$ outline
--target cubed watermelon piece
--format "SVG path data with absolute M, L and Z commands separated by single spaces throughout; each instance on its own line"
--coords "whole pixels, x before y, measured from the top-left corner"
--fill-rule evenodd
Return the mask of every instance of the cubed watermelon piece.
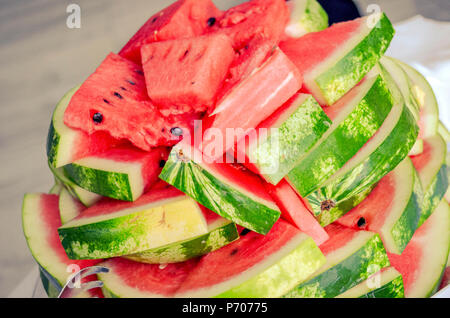
M 221 33 L 211 35 L 185 39 L 170 40 L 162 42 L 156 42 L 143 46 L 141 50 L 143 66 L 148 95 L 165 115 L 190 112 L 202 112 L 214 104 L 217 92 L 228 71 L 230 65 L 234 58 L 235 54 L 229 38 Z
M 147 151 L 153 147 L 161 145 L 172 145 L 178 142 L 182 137 L 170 134 L 172 125 L 187 126 L 183 123 L 173 123 L 174 118 L 164 118 L 155 106 L 149 101 L 143 72 L 141 67 L 111 52 L 96 70 L 81 86 L 74 94 L 64 114 L 64 124 L 70 127 L 84 131 L 90 135 L 100 131 L 108 132 L 113 138 L 130 140 L 137 147 Z
M 390 22 L 384 13 L 380 13 L 346 22 L 338 23 L 322 31 L 310 33 L 296 39 L 292 38 L 280 43 L 280 47 L 297 66 L 304 78 L 304 91 L 312 94 L 321 105 L 332 105 L 352 88 L 369 72 L 386 50 L 394 34 L 394 30 Z
M 153 42 L 162 41 L 173 39 L 193 37 L 205 33 L 211 26 L 211 22 L 221 17 L 222 13 L 216 7 L 211 0 L 179 0 L 151 17 L 146 22 L 120 51 L 119 55 L 132 61 L 137 64 L 141 64 L 141 54 L 140 50 L 143 45 Z
M 289 18 L 289 10 L 284 0 L 251 0 L 243 3 L 237 6 L 230 8 L 217 23 L 218 32 L 223 32 L 231 38 L 233 42 L 233 47 L 238 50 L 244 47 L 250 40 L 256 36 L 261 36 L 272 41 L 277 45 L 284 34 L 284 30 Z
M 222 157 L 223 153 L 231 149 L 234 144 L 234 140 L 230 140 L 230 130 L 232 138 L 238 141 L 246 135 L 250 129 L 255 129 L 262 121 L 268 117 L 291 97 L 300 89 L 302 82 L 302 78 L 294 64 L 279 49 L 275 49 L 270 57 L 248 77 L 239 82 L 217 105 L 214 110 L 209 116 L 204 118 L 203 129 L 204 127 L 203 142 L 200 149 L 209 157 L 216 159 Z

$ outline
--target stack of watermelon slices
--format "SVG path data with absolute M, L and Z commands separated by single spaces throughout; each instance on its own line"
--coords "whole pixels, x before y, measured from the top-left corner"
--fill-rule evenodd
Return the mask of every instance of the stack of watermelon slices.
M 150 18 L 118 53 L 110 53 L 87 80 L 66 94 L 53 111 L 47 145 L 48 164 L 56 182 L 49 194 L 26 194 L 23 205 L 23 228 L 31 253 L 41 268 L 42 280 L 50 297 L 56 297 L 74 265 L 79 269 L 100 263 L 111 271 L 99 274 L 104 297 L 428 297 L 437 290 L 448 260 L 450 244 L 450 207 L 444 198 L 449 182 L 445 128 L 440 126 L 436 99 L 427 81 L 412 67 L 384 55 L 395 32 L 385 13 L 328 26 L 328 16 L 316 0 L 252 0 L 222 12 L 209 0 L 179 0 Z M 99 289 L 79 296 L 101 295 Z

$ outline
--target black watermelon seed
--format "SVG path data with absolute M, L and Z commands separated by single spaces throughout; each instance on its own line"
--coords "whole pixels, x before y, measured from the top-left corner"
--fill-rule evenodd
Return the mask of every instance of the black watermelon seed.
M 166 163 L 166 161 L 165 160 L 160 160 L 159 165 L 162 169 L 165 165 Z
M 106 104 L 110 104 L 110 103 L 107 99 L 103 99 L 103 100 Z
M 172 127 L 170 131 L 172 135 L 176 136 L 180 136 L 183 135 L 183 130 L 181 128 L 177 127 Z
M 358 219 L 357 224 L 358 227 L 362 227 L 366 225 L 366 221 L 364 217 L 362 217 Z
M 122 86 L 120 87 L 123 91 L 127 91 L 128 90 L 124 87 Z
M 117 92 L 114 92 L 114 96 L 118 97 L 119 99 L 123 99 L 122 95 Z
M 136 83 L 130 80 L 127 80 L 128 83 L 132 85 L 136 85 Z
M 135 70 L 136 73 L 143 76 L 144 74 L 142 70 Z
M 216 18 L 214 17 L 210 17 L 207 21 L 208 26 L 211 27 L 216 23 Z
M 239 250 L 236 248 L 232 250 L 230 254 L 232 256 L 236 254 L 236 252 L 237 254 Z
M 156 17 L 152 19 L 152 23 L 155 23 L 158 18 L 159 17 Z
M 240 235 L 240 236 L 244 236 L 251 232 L 249 229 L 244 228 L 241 232 Z
M 99 124 L 103 121 L 103 115 L 100 113 L 98 112 L 94 114 L 92 118 L 94 122 L 94 123 Z

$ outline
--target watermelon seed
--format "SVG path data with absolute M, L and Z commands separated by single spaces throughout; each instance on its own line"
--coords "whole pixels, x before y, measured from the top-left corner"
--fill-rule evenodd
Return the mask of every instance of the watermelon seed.
M 172 135 L 177 136 L 177 137 L 183 135 L 183 130 L 181 128 L 177 127 L 172 127 L 170 131 Z
M 100 124 L 103 120 L 103 115 L 100 113 L 98 112 L 93 115 L 93 120 L 96 124 Z
M 127 80 L 128 83 L 132 85 L 136 85 L 136 83 L 130 80 Z
M 118 92 L 114 92 L 114 96 L 118 97 L 119 99 L 123 99 L 122 94 L 121 96 Z
M 103 99 L 103 100 L 106 104 L 110 104 L 110 103 L 107 99 Z
M 155 23 L 158 18 L 159 17 L 156 17 L 152 19 L 152 23 Z
M 195 83 L 195 81 L 191 82 L 191 85 L 194 85 Z
M 242 230 L 240 234 L 240 236 L 244 236 L 251 232 L 250 230 L 245 228 L 245 229 Z
M 159 165 L 159 167 L 163 168 L 165 166 L 166 162 L 165 160 L 160 160 Z
M 208 26 L 211 27 L 216 23 L 216 18 L 214 17 L 210 17 L 207 21 Z
M 360 227 L 364 227 L 366 225 L 366 221 L 364 217 L 361 217 L 357 222 L 357 226 Z
M 136 73 L 143 76 L 144 74 L 142 70 L 135 70 Z
M 328 200 L 326 200 L 321 203 L 321 210 L 324 211 L 324 210 L 328 211 L 332 209 L 336 205 L 334 201 L 330 199 Z
M 236 248 L 232 250 L 230 254 L 232 257 L 234 255 L 239 251 L 238 248 Z
M 126 88 L 121 86 L 120 88 L 125 91 L 128 90 Z

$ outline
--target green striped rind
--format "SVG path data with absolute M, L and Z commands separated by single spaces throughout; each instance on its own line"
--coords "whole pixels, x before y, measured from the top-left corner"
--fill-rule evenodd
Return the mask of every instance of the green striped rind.
M 317 272 L 309 279 L 288 293 L 285 297 L 292 298 L 331 298 L 339 295 L 360 283 L 376 272 L 385 267 L 389 266 L 389 261 L 382 242 L 378 234 L 370 233 L 365 235 L 361 245 L 357 250 L 352 250 L 350 255 L 343 255 L 337 264 L 331 264 L 327 262 L 322 269 Z
M 380 272 L 373 275 L 369 279 L 350 289 L 341 295 L 337 296 L 337 298 L 404 298 L 404 290 L 403 279 L 400 273 L 391 267 L 384 271 Z
M 293 287 L 292 282 L 300 283 L 306 279 L 311 275 L 325 263 L 325 258 L 317 246 L 312 239 L 304 235 L 305 238 L 294 250 L 274 264 L 257 275 L 237 286 L 232 288 L 214 297 L 219 298 L 267 298 L 280 297 L 284 295 L 286 291 Z
M 52 172 L 56 180 L 66 188 L 72 196 L 78 199 L 81 203 L 87 207 L 91 206 L 98 202 L 102 197 L 101 195 L 94 193 L 88 191 L 80 187 L 70 180 L 67 176 L 63 168 L 54 168 L 49 164 L 50 169 Z
M 46 150 L 49 164 L 54 167 L 60 167 L 68 163 L 68 157 L 67 150 L 61 149 L 63 143 L 67 142 L 66 138 L 69 140 L 73 137 L 71 133 L 66 133 L 59 131 L 55 127 L 56 123 L 55 122 L 59 117 L 59 115 L 63 114 L 70 100 L 79 87 L 76 87 L 71 90 L 63 96 L 63 97 L 58 103 L 53 114 L 48 133 L 47 140 Z M 67 127 L 68 131 L 70 129 Z
M 392 39 L 395 32 L 391 23 L 384 13 L 380 13 L 377 22 L 373 27 L 366 37 L 356 46 L 329 69 L 314 79 L 315 82 L 320 89 L 328 105 L 331 105 L 347 93 L 352 88 L 370 71 L 387 49 Z M 370 19 L 375 20 L 377 16 L 373 15 L 366 18 L 363 23 L 371 23 Z
M 373 78 L 367 79 L 368 83 L 362 85 L 370 86 L 368 90 L 348 116 L 328 135 L 305 156 L 296 167 L 289 172 L 287 179 L 291 184 L 299 193 L 304 198 L 314 191 L 324 182 L 344 165 L 348 160 L 352 158 L 365 143 L 373 136 L 383 123 L 393 106 L 393 102 L 391 94 L 387 85 L 380 75 Z
M 182 160 L 178 159 L 178 148 L 174 147 L 159 177 L 163 180 L 182 191 L 207 208 L 215 212 L 221 216 L 257 233 L 264 234 L 268 233 L 280 216 L 280 211 L 276 211 L 261 203 L 254 200 L 244 193 L 225 183 L 203 168 L 192 160 Z
M 419 226 L 423 224 L 433 212 L 444 196 L 449 186 L 449 179 L 448 170 L 446 162 L 447 146 L 445 142 L 440 135 L 436 135 L 436 136 L 428 138 L 424 141 L 431 144 L 433 148 L 438 149 L 432 152 L 433 157 L 440 157 L 434 169 L 424 169 L 424 171 L 419 171 L 419 176 L 422 181 L 422 185 L 424 189 L 424 196 L 422 210 L 422 214 L 419 221 Z M 435 176 L 423 175 L 427 173 L 434 175 Z
M 203 255 L 218 249 L 240 238 L 235 224 L 229 221 L 224 222 L 221 222 L 206 234 L 185 241 L 172 244 L 159 248 L 148 250 L 137 254 L 126 256 L 126 258 L 136 261 L 153 264 L 163 264 L 181 262 Z
M 56 298 L 58 297 L 60 293 L 62 288 L 60 284 L 46 271 L 41 267 L 39 265 L 39 273 L 40 277 L 43 287 L 47 294 L 49 298 Z
M 140 194 L 133 193 L 129 174 L 111 171 L 96 169 L 74 163 L 64 166 L 64 170 L 72 181 L 80 187 L 88 191 L 104 196 L 120 200 L 129 201 L 134 201 Z
M 271 128 L 266 139 L 257 141 L 255 146 L 251 145 L 248 149 L 247 155 L 250 161 L 258 166 L 259 174 L 263 176 L 267 181 L 275 185 L 293 168 L 301 157 L 307 153 L 327 130 L 331 125 L 331 121 L 314 98 L 310 95 L 306 95 L 302 94 L 294 103 L 298 106 L 297 110 L 285 121 L 278 128 Z
M 300 37 L 306 33 L 320 31 L 326 29 L 328 26 L 328 16 L 326 12 L 319 3 L 315 0 L 296 0 L 288 2 L 291 8 L 291 17 L 285 31 L 287 35 L 296 38 Z

